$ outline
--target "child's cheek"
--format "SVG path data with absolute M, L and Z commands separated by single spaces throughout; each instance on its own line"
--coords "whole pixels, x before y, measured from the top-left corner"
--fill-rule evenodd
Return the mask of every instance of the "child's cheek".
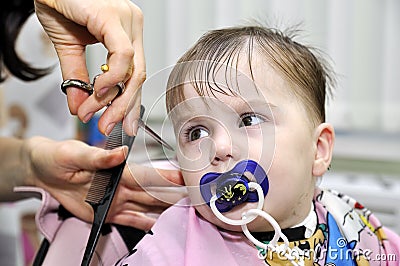
M 183 176 L 184 181 L 190 198 L 193 206 L 205 204 L 200 192 L 200 184 L 199 186 L 200 181 L 199 174 L 192 174 L 184 173 Z
M 206 138 L 198 141 L 194 144 L 187 143 L 185 144 L 180 144 L 179 148 L 177 151 L 177 159 L 182 170 L 182 171 L 186 171 L 189 175 L 193 175 L 193 174 L 197 176 L 197 181 L 199 181 L 201 176 L 203 175 L 204 169 L 211 165 L 211 161 L 215 156 L 215 147 L 213 142 L 210 138 Z M 193 184 L 193 178 L 191 177 L 187 180 Z

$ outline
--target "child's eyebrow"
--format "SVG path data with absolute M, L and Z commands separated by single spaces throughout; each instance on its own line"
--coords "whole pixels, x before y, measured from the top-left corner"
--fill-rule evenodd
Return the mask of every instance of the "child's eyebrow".
M 271 110 L 274 109 L 278 109 L 278 106 L 270 102 L 265 101 L 267 100 L 257 99 L 253 99 L 255 100 L 249 100 L 241 103 L 237 105 L 238 110 L 243 109 L 255 109 L 259 110 L 261 108 L 270 108 Z
M 250 107 L 255 106 L 267 106 L 273 108 L 277 108 L 277 105 L 274 104 L 270 102 L 265 101 L 267 100 L 262 100 L 259 99 L 255 100 L 250 100 L 246 102 Z
M 233 110 L 240 111 L 240 110 L 251 111 L 259 112 L 260 109 L 264 109 L 266 108 L 270 109 L 271 112 L 275 112 L 279 110 L 279 107 L 273 103 L 258 99 L 255 99 L 240 103 L 236 106 L 233 106 Z M 183 107 L 183 109 L 179 112 L 175 112 L 175 114 L 170 117 L 172 121 L 178 125 L 179 125 L 193 119 L 195 115 L 189 106 L 187 107 Z M 212 116 L 213 112 L 212 110 L 208 110 L 208 112 L 204 111 L 207 109 L 203 109 L 203 112 L 204 110 L 203 115 L 208 115 Z M 240 115 L 240 112 L 237 113 Z

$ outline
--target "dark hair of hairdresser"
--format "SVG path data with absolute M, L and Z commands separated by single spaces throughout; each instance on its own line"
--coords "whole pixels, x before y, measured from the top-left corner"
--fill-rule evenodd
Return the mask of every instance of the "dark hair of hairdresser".
M 8 73 L 10 73 L 14 76 L 24 81 L 32 81 L 40 78 L 49 73 L 52 69 L 52 67 L 46 68 L 35 68 L 19 57 L 15 49 L 18 35 L 23 25 L 34 11 L 34 5 L 33 0 L 0 0 L 0 46 L 1 50 L 0 55 L 0 82 L 3 82 L 7 77 Z

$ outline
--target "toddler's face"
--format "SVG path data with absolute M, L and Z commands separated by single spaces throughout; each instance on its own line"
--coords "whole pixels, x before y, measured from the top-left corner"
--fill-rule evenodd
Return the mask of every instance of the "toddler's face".
M 315 155 L 314 131 L 310 128 L 310 121 L 300 102 L 290 93 L 292 84 L 285 80 L 265 62 L 254 62 L 253 69 L 255 84 L 250 78 L 246 65 L 240 64 L 238 70 L 229 87 L 238 93 L 233 96 L 216 92 L 208 97 L 200 97 L 190 83 L 184 84 L 185 101 L 174 108 L 171 113 L 178 143 L 177 158 L 193 204 L 203 217 L 221 227 L 232 230 L 240 230 L 240 228 L 227 225 L 214 216 L 210 208 L 201 197 L 199 183 L 203 175 L 210 172 L 225 172 L 233 168 L 239 161 L 250 159 L 257 162 L 267 173 L 269 181 L 269 191 L 266 197 L 263 209 L 275 218 L 282 228 L 290 227 L 302 221 L 309 212 L 315 184 L 315 180 L 312 174 L 312 166 Z M 239 219 L 244 211 L 256 207 L 257 203 L 244 203 L 225 213 L 228 218 Z M 269 224 L 260 217 L 247 226 L 252 231 L 272 230 Z M 222 88 L 226 84 L 225 79 L 227 74 L 223 68 L 216 78 Z

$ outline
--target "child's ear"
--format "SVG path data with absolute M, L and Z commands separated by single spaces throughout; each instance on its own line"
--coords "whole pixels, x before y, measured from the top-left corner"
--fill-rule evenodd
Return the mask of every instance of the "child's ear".
M 312 170 L 313 176 L 322 176 L 327 170 L 331 162 L 335 136 L 333 126 L 327 123 L 322 123 L 316 128 L 315 133 L 316 149 L 315 153 L 315 157 Z

